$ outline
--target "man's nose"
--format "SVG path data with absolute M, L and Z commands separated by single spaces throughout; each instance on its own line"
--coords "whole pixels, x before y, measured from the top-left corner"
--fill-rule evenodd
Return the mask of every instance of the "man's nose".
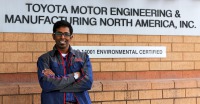
M 61 38 L 65 38 L 65 35 L 63 34 L 62 33 Z

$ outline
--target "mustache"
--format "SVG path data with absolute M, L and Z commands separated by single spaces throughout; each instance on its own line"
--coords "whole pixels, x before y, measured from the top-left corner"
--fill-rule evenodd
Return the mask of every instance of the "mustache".
M 58 40 L 55 42 L 61 44 L 59 43 L 63 44 L 61 43 L 65 44 L 63 43 L 69 43 L 69 41 L 67 40 Z

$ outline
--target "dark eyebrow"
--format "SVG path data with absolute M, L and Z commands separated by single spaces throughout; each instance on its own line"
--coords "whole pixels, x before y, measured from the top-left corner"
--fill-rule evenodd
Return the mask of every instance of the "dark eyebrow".
M 69 32 L 63 32 L 57 31 L 55 32 L 66 33 L 71 33 Z

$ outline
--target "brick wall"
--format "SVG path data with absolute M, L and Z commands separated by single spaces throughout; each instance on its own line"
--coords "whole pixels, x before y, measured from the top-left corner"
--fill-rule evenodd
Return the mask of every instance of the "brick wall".
M 194 79 L 176 79 L 148 80 L 134 80 L 112 81 L 95 81 L 93 85 L 92 90 L 89 91 L 90 96 L 93 103 L 91 104 L 199 104 L 200 102 L 200 81 L 199 77 Z M 41 104 L 40 101 L 40 95 L 41 89 L 38 83 L 15 83 L 9 84 L 0 84 L 0 104 Z
M 94 75 L 94 81 L 111 80 L 138 80 L 169 79 L 200 78 L 200 52 L 200 36 L 165 36 L 153 35 L 149 36 L 143 35 L 116 35 L 84 34 L 75 34 L 71 45 L 74 46 L 167 46 L 167 58 L 130 58 L 98 59 L 91 59 Z M 54 44 L 51 34 L 45 34 L 23 33 L 0 33 L 0 84 L 9 83 L 37 83 L 37 76 L 36 72 L 37 70 L 36 63 L 39 56 L 47 51 L 51 50 Z M 3 102 L 2 99 L 11 99 L 6 97 L 4 98 L 3 93 L 0 97 L 0 104 Z M 149 100 L 144 101 L 135 103 L 142 104 L 149 104 Z M 33 99 L 32 97 L 36 98 L 39 97 L 31 93 L 31 98 L 27 97 L 27 99 Z M 151 100 L 151 104 L 160 104 L 159 101 L 152 102 Z M 101 91 L 94 96 L 101 96 Z M 166 99 L 163 101 L 171 101 L 170 99 Z M 142 93 L 153 93 L 146 91 Z M 162 99 L 163 95 L 158 98 L 158 99 Z M 23 98 L 23 94 L 18 96 Z M 157 89 L 155 94 L 159 93 Z M 119 95 L 118 99 L 122 99 Z M 191 97 L 189 100 L 193 101 Z M 113 86 L 111 89 L 115 89 Z M 174 100 L 177 102 L 180 100 Z M 123 100 L 121 104 L 124 104 Z M 106 92 L 109 94 L 111 92 Z M 194 101 L 196 101 L 197 103 L 198 99 Z M 14 96 L 12 97 L 19 98 Z M 163 93 L 163 89 L 161 92 Z

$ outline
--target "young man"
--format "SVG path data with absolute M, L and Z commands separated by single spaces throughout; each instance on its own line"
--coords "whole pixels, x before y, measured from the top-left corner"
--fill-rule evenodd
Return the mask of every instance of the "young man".
M 71 46 L 70 45 L 70 41 L 72 40 L 73 36 L 73 29 L 71 25 L 71 24 L 66 21 L 59 21 L 54 24 L 53 28 L 53 32 L 52 36 L 55 41 L 55 45 L 52 50 L 40 56 L 38 59 L 37 65 L 38 69 L 38 77 L 40 85 L 42 89 L 41 98 L 41 104 L 91 104 L 91 101 L 87 90 L 90 90 L 92 86 L 93 81 L 92 68 L 90 60 L 88 55 L 79 51 L 73 50 Z

